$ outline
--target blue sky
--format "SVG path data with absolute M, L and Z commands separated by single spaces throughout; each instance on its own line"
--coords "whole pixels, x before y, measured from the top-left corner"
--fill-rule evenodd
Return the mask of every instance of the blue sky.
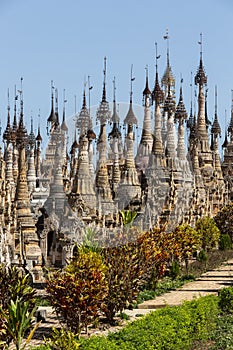
M 229 121 L 231 100 L 231 89 L 233 89 L 233 47 L 232 43 L 233 23 L 233 0 L 169 0 L 165 1 L 149 0 L 145 1 L 131 0 L 119 1 L 103 0 L 95 1 L 65 0 L 0 0 L 0 115 L 3 127 L 6 123 L 7 107 L 7 89 L 9 88 L 13 108 L 14 84 L 20 89 L 20 78 L 23 77 L 25 120 L 29 126 L 31 114 L 35 119 L 35 126 L 37 126 L 37 115 L 41 109 L 41 125 L 45 124 L 50 111 L 50 83 L 52 79 L 59 92 L 60 114 L 62 109 L 62 90 L 66 88 L 67 108 L 67 116 L 74 114 L 74 96 L 77 95 L 77 110 L 81 108 L 84 77 L 90 75 L 93 88 L 90 102 L 95 105 L 101 100 L 103 72 L 103 57 L 107 56 L 107 99 L 112 101 L 112 79 L 116 76 L 118 102 L 125 102 L 129 101 L 130 77 L 130 67 L 133 63 L 135 80 L 134 85 L 134 103 L 141 104 L 145 78 L 145 67 L 148 63 L 150 85 L 153 89 L 155 70 L 155 42 L 158 42 L 159 60 L 159 74 L 161 78 L 166 66 L 166 43 L 163 36 L 168 27 L 170 39 L 170 60 L 173 72 L 176 78 L 178 99 L 179 83 L 181 73 L 184 80 L 183 89 L 186 108 L 190 109 L 190 88 L 191 70 L 195 73 L 199 63 L 199 47 L 198 43 L 200 32 L 203 32 L 203 59 L 208 79 L 209 94 L 208 99 L 208 108 L 209 118 L 212 119 L 214 114 L 214 87 L 218 86 L 218 113 L 223 129 L 225 110 Z

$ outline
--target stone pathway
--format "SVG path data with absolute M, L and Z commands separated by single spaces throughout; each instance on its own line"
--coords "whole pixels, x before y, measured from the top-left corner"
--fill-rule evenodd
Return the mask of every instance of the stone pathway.
M 152 300 L 146 301 L 139 305 L 138 309 L 130 310 L 125 310 L 125 313 L 129 315 L 131 320 L 137 319 L 138 317 L 160 308 L 164 307 L 167 305 L 172 306 L 179 305 L 186 300 L 192 300 L 193 298 L 212 294 L 216 295 L 221 288 L 233 285 L 233 258 L 224 263 L 216 269 L 205 273 L 198 279 L 192 282 L 187 283 L 180 288 L 162 295 Z M 51 307 L 40 307 L 39 310 L 46 311 L 46 322 L 41 323 L 34 336 L 31 345 L 43 344 L 43 339 L 46 334 L 48 336 L 52 327 L 60 327 L 59 323 L 57 320 L 56 316 Z M 107 333 L 113 329 L 109 328 L 103 331 L 101 330 L 95 332 L 95 334 L 109 334 Z
M 214 270 L 204 273 L 201 277 L 194 281 L 188 283 L 184 285 L 180 288 L 170 292 L 166 293 L 161 296 L 157 297 L 153 300 L 146 301 L 139 305 L 139 310 L 149 309 L 149 311 L 163 307 L 167 305 L 171 306 L 180 305 L 183 301 L 188 300 L 192 300 L 193 298 L 207 295 L 212 294 L 216 295 L 221 288 L 233 285 L 233 258 L 227 262 L 223 263 L 221 266 Z

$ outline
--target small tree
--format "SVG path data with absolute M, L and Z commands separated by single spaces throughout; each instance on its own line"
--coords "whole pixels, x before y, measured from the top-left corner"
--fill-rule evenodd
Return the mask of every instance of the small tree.
M 201 244 L 203 251 L 207 251 L 218 246 L 218 244 L 220 236 L 220 231 L 212 218 L 206 216 L 206 217 L 201 218 L 197 221 L 196 226 L 196 230 L 199 235 L 200 235 L 201 239 Z
M 82 248 L 67 266 L 63 271 L 58 271 L 50 274 L 47 283 L 47 291 L 49 294 L 48 298 L 51 304 L 56 311 L 57 315 L 61 316 L 61 321 L 66 323 L 67 327 L 76 334 L 80 334 L 81 330 L 84 329 L 87 331 L 87 326 L 93 322 L 99 315 L 101 310 L 104 310 L 104 299 L 107 295 L 108 291 L 108 286 L 105 277 L 106 268 L 101 257 L 98 253 L 91 251 L 83 251 Z
M 187 224 L 183 224 L 178 226 L 175 230 L 174 235 L 175 233 L 175 239 L 178 245 L 178 251 L 179 249 L 181 259 L 185 262 L 186 270 L 188 273 L 188 262 L 193 253 L 196 252 L 199 247 L 201 242 L 201 238 L 199 233 L 189 225 Z
M 230 237 L 233 242 L 233 202 L 232 202 L 230 203 L 221 209 L 215 217 L 214 220 L 222 235 L 223 234 L 229 234 Z
M 228 250 L 232 248 L 232 243 L 231 238 L 229 234 L 220 234 L 219 245 L 219 249 L 222 250 Z

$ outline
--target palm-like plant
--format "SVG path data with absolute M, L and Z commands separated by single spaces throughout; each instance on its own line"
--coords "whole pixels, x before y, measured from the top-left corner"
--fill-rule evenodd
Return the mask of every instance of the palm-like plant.
M 4 334 L 8 336 L 13 341 L 15 345 L 17 350 L 21 350 L 25 349 L 27 344 L 29 344 L 30 340 L 31 340 L 34 333 L 38 326 L 39 326 L 40 322 L 36 323 L 33 328 L 33 321 L 35 313 L 37 307 L 34 307 L 31 311 L 29 301 L 23 301 L 17 297 L 16 301 L 11 300 L 8 305 L 8 309 L 4 310 L 0 306 L 0 315 L 4 323 L 3 330 L 1 330 Z M 26 332 L 32 328 L 29 334 L 22 347 L 21 346 L 23 342 L 24 337 Z
M 120 213 L 122 217 L 123 224 L 127 232 L 128 230 L 129 232 L 129 230 L 133 223 L 137 215 L 137 212 L 129 210 L 121 210 Z

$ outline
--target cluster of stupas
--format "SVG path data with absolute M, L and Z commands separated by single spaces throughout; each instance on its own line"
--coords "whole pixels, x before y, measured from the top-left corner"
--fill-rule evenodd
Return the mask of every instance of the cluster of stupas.
M 175 81 L 170 64 L 168 48 L 167 53 L 167 64 L 163 78 L 159 81 L 156 53 L 156 68 L 154 88 L 150 91 L 147 71 L 143 99 L 144 117 L 141 138 L 135 153 L 135 131 L 138 121 L 133 109 L 132 74 L 130 99 L 128 112 L 122 123 L 118 114 L 114 80 L 113 110 L 110 111 L 106 93 L 106 58 L 104 62 L 104 74 L 102 98 L 96 114 L 96 119 L 99 124 L 99 135 L 94 133 L 90 111 L 87 106 L 85 88 L 83 94 L 83 104 L 81 110 L 76 116 L 73 142 L 71 148 L 67 149 L 68 128 L 66 124 L 64 103 L 62 123 L 59 119 L 57 93 L 52 84 L 51 101 L 51 111 L 48 118 L 49 140 L 44 156 L 41 151 L 42 139 L 39 126 L 37 136 L 34 135 L 32 122 L 30 133 L 25 129 L 24 118 L 22 88 L 20 92 L 20 115 L 17 121 L 17 107 L 15 98 L 13 122 L 8 108 L 7 125 L 3 134 L 4 148 L 0 154 L 0 263 L 21 265 L 31 272 L 35 281 L 42 279 L 42 266 L 64 266 L 66 262 L 73 254 L 77 243 L 81 241 L 87 226 L 95 230 L 98 238 L 110 239 L 122 226 L 120 210 L 129 210 L 138 212 L 134 224 L 141 230 L 148 230 L 164 224 L 169 231 L 182 222 L 194 225 L 197 219 L 203 216 L 214 216 L 222 206 L 232 200 L 233 158 L 233 112 L 224 143 L 224 156 L 221 162 L 218 143 L 220 131 L 217 113 L 217 90 L 216 95 L 214 120 L 211 126 L 207 116 L 207 78 L 204 68 L 201 48 L 199 66 L 194 80 L 198 90 L 197 108 L 191 108 L 188 116 L 183 100 L 181 80 L 178 104 L 175 100 Z M 93 144 L 96 144 L 97 158 L 93 151 Z

